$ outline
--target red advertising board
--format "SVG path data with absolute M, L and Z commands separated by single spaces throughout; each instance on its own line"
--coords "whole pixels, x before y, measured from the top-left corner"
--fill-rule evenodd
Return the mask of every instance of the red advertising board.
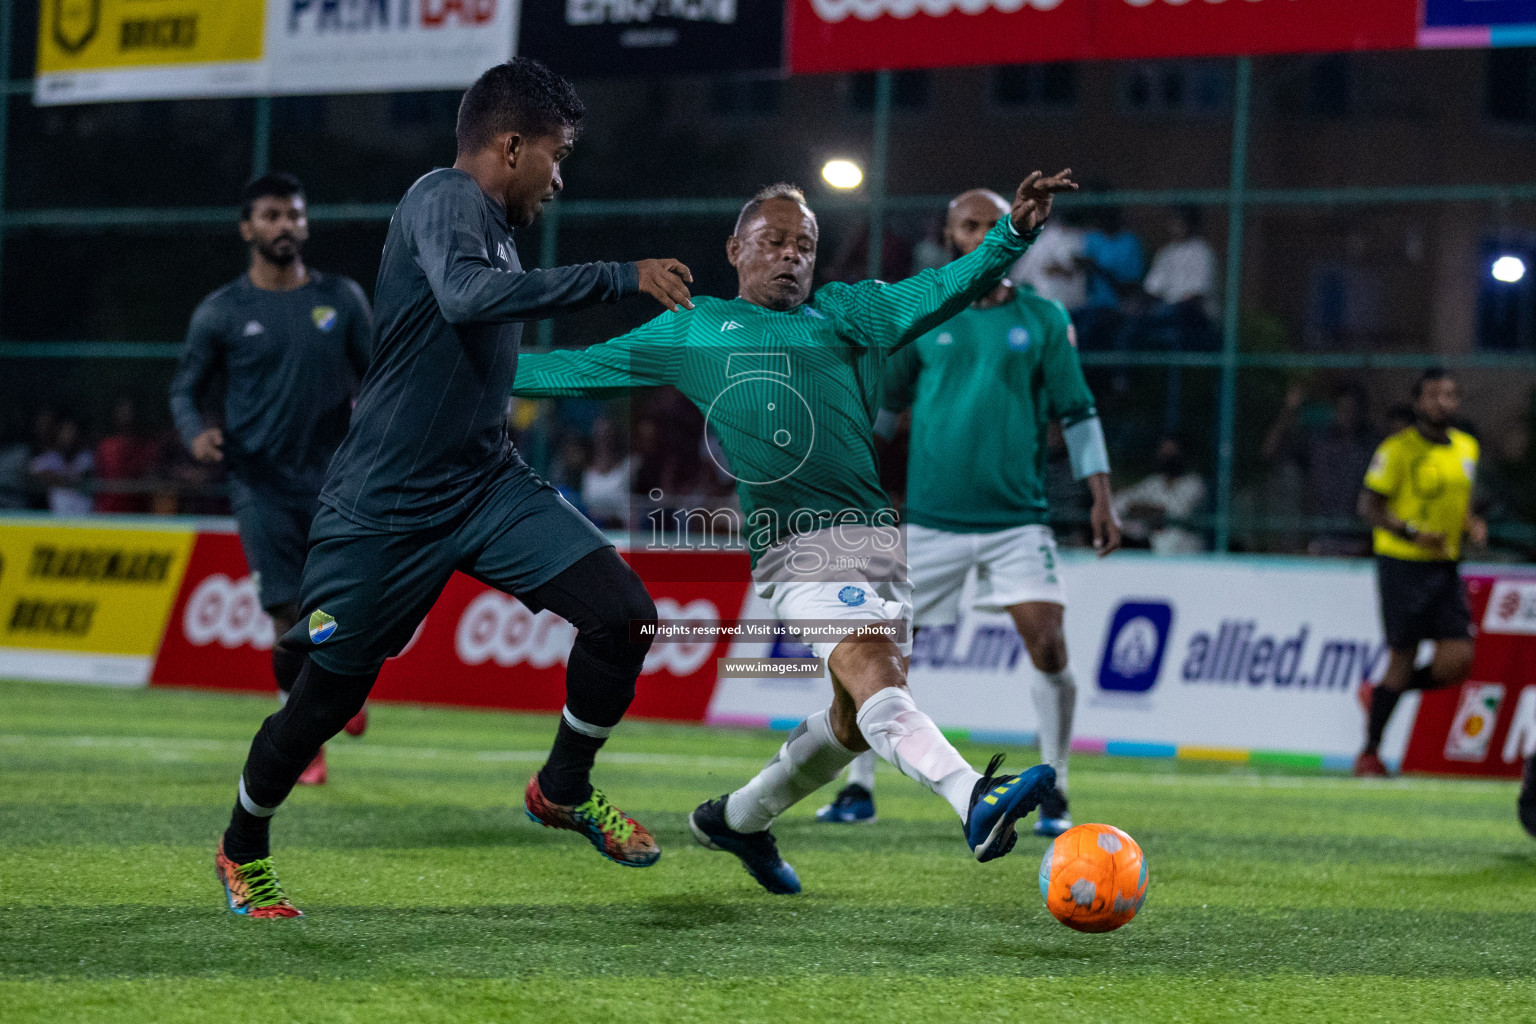
M 1430 692 L 1423 695 L 1402 765 L 1405 771 L 1487 776 L 1520 777 L 1525 758 L 1536 752 L 1536 576 L 1504 577 L 1478 575 L 1466 578 L 1474 620 L 1479 626 L 1471 679 L 1459 688 Z
M 1088 59 L 1143 58 L 1413 48 L 1417 41 L 1419 0 L 1080 0 L 789 0 L 789 67 L 798 73 L 1006 64 Z
M 385 665 L 373 694 L 375 699 L 555 712 L 563 705 L 565 661 L 575 636 L 573 627 L 549 611 L 533 613 L 519 601 L 456 573 L 406 649 Z M 271 662 L 272 622 L 261 610 L 237 537 L 232 533 L 200 533 L 167 625 L 151 684 L 272 692 Z M 634 553 L 626 556 L 647 583 L 662 620 L 733 623 L 740 613 L 749 580 L 746 555 L 719 553 L 667 554 Z M 728 641 L 696 643 L 657 642 L 646 660 L 631 716 L 702 722 L 716 683 L 716 659 L 726 653 Z

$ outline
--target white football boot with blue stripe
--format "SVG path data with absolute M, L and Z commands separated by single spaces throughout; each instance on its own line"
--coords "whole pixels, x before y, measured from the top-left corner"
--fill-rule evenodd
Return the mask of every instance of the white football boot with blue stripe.
M 991 759 L 981 779 L 974 786 L 969 814 L 964 826 L 966 839 L 978 862 L 986 862 L 1008 854 L 1017 840 L 1016 822 L 1039 806 L 1047 794 L 1054 791 L 1056 774 L 1053 768 L 1045 764 L 1038 765 L 1019 775 L 993 775 L 1004 759 L 1000 753 Z

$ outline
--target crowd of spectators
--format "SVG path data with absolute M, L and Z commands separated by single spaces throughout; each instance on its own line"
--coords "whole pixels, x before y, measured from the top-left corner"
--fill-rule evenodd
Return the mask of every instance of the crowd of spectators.
M 229 510 L 220 470 L 193 462 L 171 429 L 145 429 L 133 398 L 117 397 L 99 425 L 53 405 L 43 405 L 26 417 L 13 409 L 10 421 L 0 425 L 0 510 L 33 510 L 75 516 L 99 512 L 142 514 L 224 514 Z
M 508 424 L 521 451 L 572 503 L 603 528 L 672 535 L 689 515 L 739 509 L 728 461 L 692 404 L 671 388 L 620 400 L 511 401 Z M 1201 211 L 1193 207 L 1168 210 L 1165 238 L 1147 263 L 1145 245 L 1113 206 L 1058 213 L 1008 277 L 1061 304 L 1071 313 L 1080 347 L 1090 351 L 1207 351 L 1219 348 L 1218 259 L 1202 234 Z M 1234 497 L 1234 545 L 1243 550 L 1358 557 L 1369 553 L 1369 535 L 1354 511 L 1360 484 L 1379 440 L 1412 423 L 1412 409 L 1400 402 L 1373 421 L 1367 389 L 1357 380 L 1340 380 L 1322 395 L 1294 385 L 1242 470 Z M 66 516 L 92 512 L 224 514 L 228 511 L 221 468 L 194 462 L 171 429 L 145 429 L 132 399 L 121 396 L 98 422 L 83 421 L 65 410 L 45 405 L 24 421 L 16 412 L 0 428 L 0 509 L 48 510 Z M 1117 450 L 1118 510 L 1128 543 L 1163 555 L 1208 550 L 1213 523 L 1208 482 L 1178 430 L 1178 369 L 1167 372 L 1169 393 L 1160 434 L 1143 424 L 1133 451 Z M 1485 441 L 1478 494 L 1493 522 L 1536 522 L 1536 456 L 1530 443 L 1530 421 L 1511 422 Z M 1059 429 L 1049 437 L 1048 482 L 1056 532 L 1065 546 L 1087 543 L 1087 489 L 1073 479 Z M 898 231 L 886 232 L 882 255 L 883 275 L 892 280 L 948 261 L 940 218 L 923 219 L 915 244 Z M 853 231 L 825 263 L 823 280 L 862 278 L 867 265 L 868 235 Z M 905 473 L 904 433 L 882 452 L 882 478 L 899 508 Z M 1115 391 L 1128 387 L 1123 370 L 1104 381 Z M 1136 466 L 1153 472 L 1132 483 Z

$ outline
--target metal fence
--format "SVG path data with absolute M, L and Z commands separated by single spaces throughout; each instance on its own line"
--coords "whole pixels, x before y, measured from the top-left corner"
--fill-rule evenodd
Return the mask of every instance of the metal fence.
M 1402 369 L 1441 365 L 1453 368 L 1536 372 L 1536 353 L 1419 354 L 1398 352 L 1308 353 L 1245 352 L 1238 346 L 1245 218 L 1254 207 L 1414 204 L 1457 202 L 1507 203 L 1536 200 L 1536 184 L 1252 189 L 1248 182 L 1253 67 L 1251 58 L 1235 59 L 1228 181 L 1223 188 L 1108 191 L 1064 199 L 1065 206 L 1195 205 L 1224 208 L 1228 225 L 1219 352 L 1138 351 L 1082 353 L 1088 366 L 1204 369 L 1218 371 L 1213 511 L 1201 520 L 1210 528 L 1217 552 L 1230 551 L 1235 529 L 1329 528 L 1330 523 L 1282 517 L 1240 517 L 1234 513 L 1234 474 L 1239 372 L 1246 369 Z M 10 78 L 13 22 L 12 0 L 0 0 L 0 68 L 7 71 L 0 111 L 0 254 L 10 234 L 25 229 L 97 229 L 157 225 L 227 225 L 236 215 L 233 207 L 7 208 L 5 186 L 10 136 L 9 99 L 31 94 L 31 80 Z M 869 223 L 869 275 L 877 277 L 888 216 L 895 213 L 941 209 L 949 197 L 888 194 L 886 178 L 892 109 L 893 74 L 876 74 L 869 170 L 862 193 L 821 202 L 820 209 L 860 212 Z M 716 218 L 737 213 L 736 199 L 679 197 L 666 199 L 602 200 L 563 199 L 547 208 L 540 225 L 540 264 L 553 267 L 560 258 L 561 224 L 624 217 Z M 180 342 L 54 341 L 0 339 L 0 358 L 80 359 L 115 358 L 169 360 L 179 352 Z M 318 204 L 310 206 L 310 217 L 317 222 L 383 222 L 393 213 L 393 203 Z M 272 141 L 272 98 L 257 97 L 253 122 L 252 176 L 268 170 Z M 1496 533 L 1512 540 L 1536 541 L 1536 531 L 1523 524 L 1502 524 Z M 537 345 L 548 346 L 554 337 L 551 322 L 538 324 Z M 0 301 L 4 300 L 5 281 L 0 278 Z

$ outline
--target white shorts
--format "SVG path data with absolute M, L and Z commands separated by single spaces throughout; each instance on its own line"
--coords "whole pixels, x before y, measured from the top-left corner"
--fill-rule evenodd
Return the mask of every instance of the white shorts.
M 804 638 L 816 656 L 825 660 L 840 642 L 863 626 L 888 623 L 897 627 L 897 644 L 904 656 L 910 656 L 912 648 L 912 585 L 906 582 L 807 582 L 776 582 L 756 585 L 758 595 L 766 600 L 771 614 L 786 625 L 793 636 L 796 632 L 793 624 L 798 621 L 810 626 L 832 626 L 835 631 Z
M 938 530 L 912 524 L 905 527 L 909 575 L 914 591 L 914 625 L 921 627 L 953 624 L 958 620 L 960 598 L 968 574 L 973 567 L 978 575 L 973 608 L 983 611 L 1002 611 L 1015 603 L 1040 602 L 1066 605 L 1066 593 L 1059 576 L 1059 556 L 1052 531 L 1044 525 L 1027 525 L 989 533 L 961 533 Z

